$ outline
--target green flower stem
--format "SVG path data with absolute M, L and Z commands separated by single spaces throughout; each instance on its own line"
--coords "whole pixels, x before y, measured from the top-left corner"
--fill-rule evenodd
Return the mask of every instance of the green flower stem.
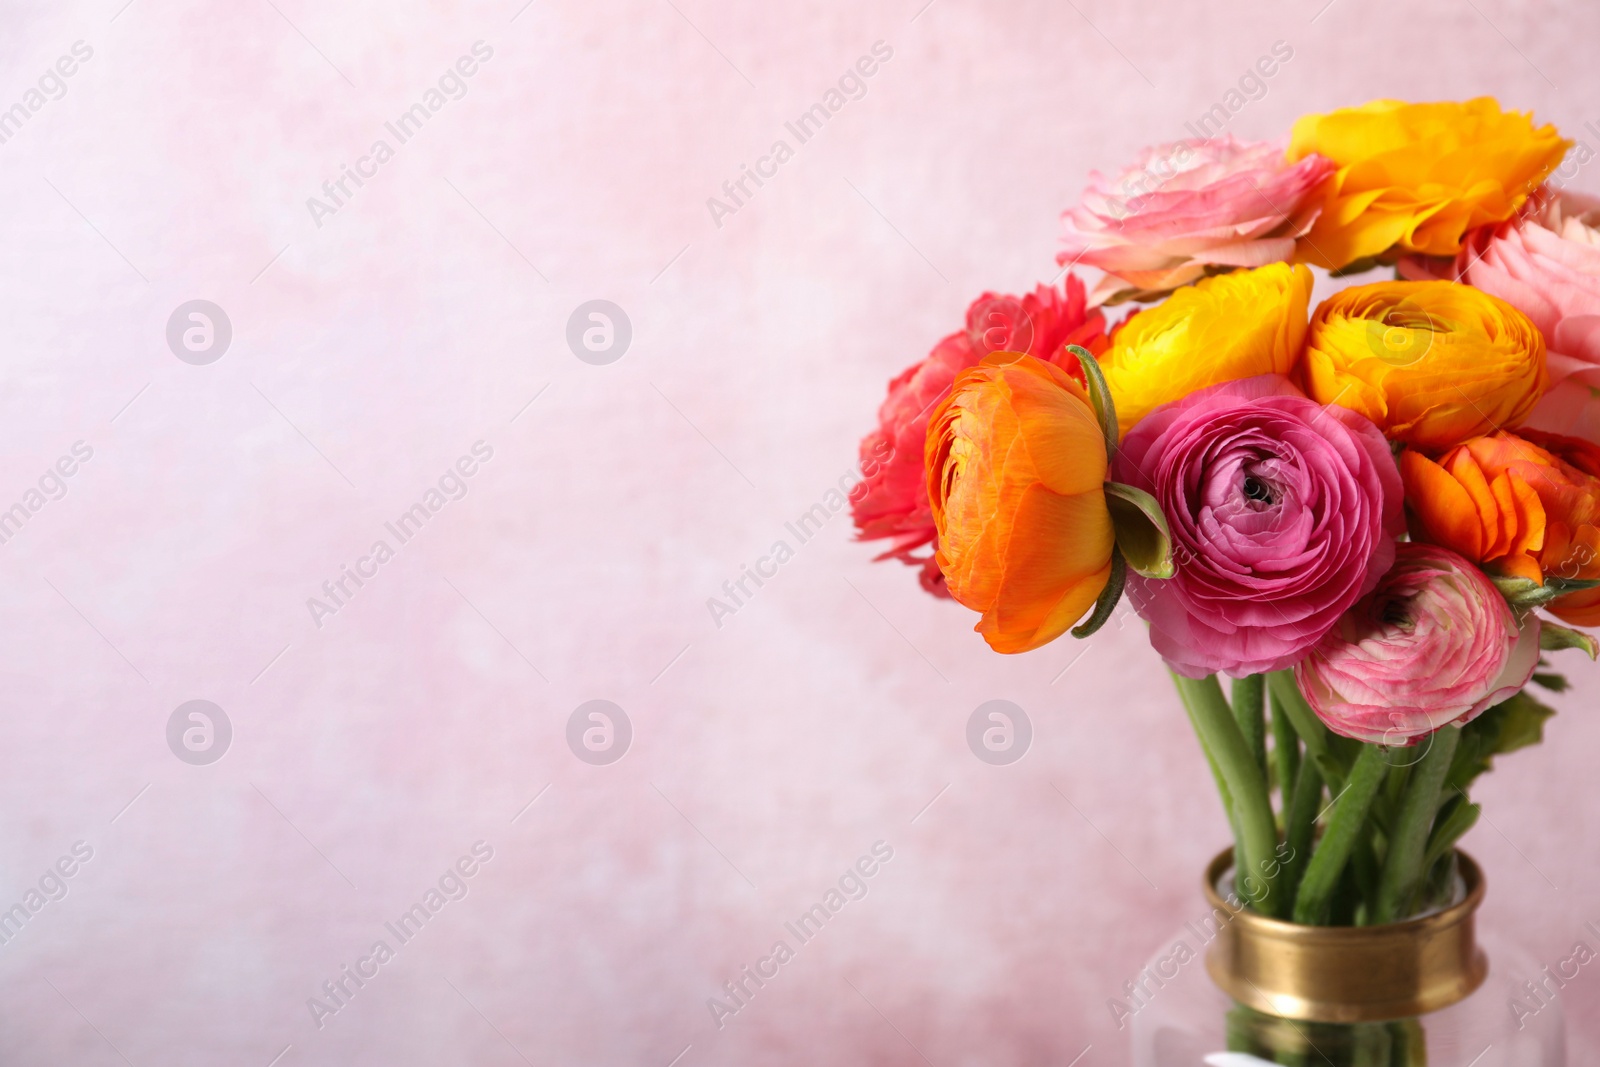
M 1307 756 L 1316 762 L 1323 780 L 1335 795 L 1344 787 L 1350 767 L 1344 764 L 1335 751 L 1331 735 L 1318 719 L 1302 695 L 1291 670 L 1271 672 L 1268 677 L 1276 708 L 1280 706 L 1305 746 Z
M 1423 861 L 1427 842 L 1439 809 L 1442 787 L 1461 737 L 1460 728 L 1447 726 L 1436 731 L 1430 738 L 1428 750 L 1414 766 L 1387 850 L 1378 891 L 1375 921 L 1381 923 L 1399 921 L 1410 911 L 1423 877 Z
M 1221 768 L 1210 750 L 1202 742 L 1202 751 L 1213 774 L 1219 795 L 1235 842 L 1236 852 L 1239 851 L 1239 829 L 1231 791 Z
M 1298 737 L 1281 706 L 1281 702 L 1275 696 L 1270 700 L 1271 710 L 1270 721 L 1274 744 L 1274 755 L 1281 797 L 1281 806 L 1286 816 L 1291 802 L 1291 792 L 1298 780 L 1301 763 Z M 1320 773 L 1317 781 L 1321 785 Z
M 1311 857 L 1316 818 L 1321 807 L 1323 792 L 1322 778 L 1314 762 L 1307 760 L 1301 766 L 1292 788 L 1292 796 L 1285 805 L 1285 836 L 1288 852 L 1283 864 L 1282 892 L 1285 900 L 1293 900 Z
M 1354 882 L 1362 909 L 1358 925 L 1371 925 L 1374 921 L 1378 883 L 1381 874 L 1374 841 L 1374 824 L 1370 818 L 1358 837 L 1351 859 Z
M 1363 745 L 1360 754 L 1332 804 L 1332 813 L 1299 887 L 1293 907 L 1293 922 L 1318 925 L 1324 921 L 1328 906 L 1366 819 L 1372 800 L 1383 780 L 1388 767 L 1385 748 L 1377 745 Z
M 1260 675 L 1253 675 L 1233 680 L 1231 686 L 1231 705 L 1234 716 L 1247 745 L 1258 764 L 1264 779 L 1267 774 L 1265 705 L 1265 679 Z
M 1172 675 L 1200 742 L 1224 784 L 1224 803 L 1228 806 L 1236 837 L 1235 868 L 1242 886 L 1249 875 L 1265 882 L 1276 861 L 1277 832 L 1264 777 L 1237 724 L 1215 675 L 1199 680 Z M 1241 894 L 1241 898 L 1255 902 L 1254 897 L 1259 896 L 1258 909 L 1271 916 L 1277 909 L 1281 894 L 1273 894 L 1269 891 L 1259 894 Z

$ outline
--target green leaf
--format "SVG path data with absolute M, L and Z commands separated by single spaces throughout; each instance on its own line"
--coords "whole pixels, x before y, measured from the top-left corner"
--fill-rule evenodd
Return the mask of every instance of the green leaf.
M 1110 576 L 1097 601 L 1093 611 L 1088 620 L 1070 630 L 1073 636 L 1081 639 L 1090 636 L 1103 626 L 1110 618 L 1123 593 L 1126 580 L 1126 564 L 1120 549 L 1113 547 Z
M 1083 370 L 1088 386 L 1087 391 L 1105 440 L 1107 464 L 1111 463 L 1115 455 L 1120 436 L 1114 401 L 1108 385 L 1095 357 L 1081 346 L 1068 345 L 1067 350 L 1077 358 Z
M 1592 661 L 1600 655 L 1600 642 L 1593 636 L 1574 629 L 1541 620 L 1540 641 L 1540 649 L 1546 651 L 1555 651 L 1570 648 L 1578 648 L 1587 653 Z M 1113 521 L 1115 526 L 1115 516 L 1113 512 Z
M 1555 710 L 1522 691 L 1490 710 L 1500 709 L 1503 716 L 1495 746 L 1493 750 L 1494 754 L 1505 754 L 1540 743 L 1543 739 L 1542 732 L 1544 722 L 1555 714 Z
M 1462 729 L 1462 738 L 1447 780 L 1448 785 L 1464 789 L 1477 777 L 1491 769 L 1493 757 L 1506 754 L 1541 742 L 1544 722 L 1556 713 L 1523 690 L 1489 709 Z
M 1124 483 L 1106 482 L 1105 486 L 1106 500 L 1114 528 L 1116 545 L 1122 552 L 1129 567 L 1142 576 L 1160 579 L 1172 578 L 1176 571 L 1169 526 L 1159 504 L 1149 493 Z
M 1491 708 L 1476 720 L 1462 728 L 1462 737 L 1446 782 L 1448 788 L 1465 789 L 1480 775 L 1490 770 L 1494 745 L 1497 739 L 1498 727 L 1497 708 Z
M 1570 687 L 1570 683 L 1565 676 L 1550 672 L 1536 672 L 1530 677 L 1533 682 L 1552 692 L 1559 693 L 1567 691 Z
M 1425 854 L 1424 869 L 1431 868 L 1477 821 L 1481 812 L 1480 806 L 1467 800 L 1463 793 L 1454 793 L 1442 807 L 1429 838 Z

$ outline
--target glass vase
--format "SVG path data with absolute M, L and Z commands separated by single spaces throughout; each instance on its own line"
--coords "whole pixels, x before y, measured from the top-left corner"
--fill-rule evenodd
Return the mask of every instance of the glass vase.
M 1557 976 L 1515 945 L 1476 929 L 1476 911 L 1485 891 L 1482 875 L 1469 857 L 1459 854 L 1459 873 L 1449 899 L 1432 910 L 1401 923 L 1364 927 L 1310 927 L 1266 918 L 1231 904 L 1223 887 L 1231 876 L 1231 853 L 1223 853 L 1210 867 L 1206 884 L 1209 907 L 1165 940 L 1143 970 L 1107 1003 L 1114 1018 L 1132 1034 L 1134 1067 L 1256 1067 L 1259 1063 L 1315 1067 L 1565 1067 L 1565 1029 Z

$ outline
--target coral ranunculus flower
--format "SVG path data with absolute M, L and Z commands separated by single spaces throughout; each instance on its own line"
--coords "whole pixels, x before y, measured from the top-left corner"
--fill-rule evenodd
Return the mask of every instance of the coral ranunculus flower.
M 1281 142 L 1237 142 L 1231 135 L 1215 139 L 1183 141 L 1147 148 L 1136 162 L 1112 180 L 1095 171 L 1079 205 L 1064 213 L 1064 248 L 1056 258 L 1063 266 L 1081 262 L 1107 272 L 1092 294 L 1093 304 L 1153 299 L 1211 273 L 1291 260 L 1296 238 L 1307 232 L 1322 203 L 1312 195 L 1335 167 L 1315 154 L 1292 164 L 1284 160 Z
M 859 539 L 893 539 L 883 558 L 895 558 L 922 568 L 922 586 L 935 595 L 949 595 L 932 553 L 917 554 L 934 540 L 935 530 L 927 494 L 923 449 L 928 421 L 935 407 L 947 396 L 957 375 L 993 351 L 1021 351 L 1046 359 L 1080 374 L 1075 358 L 1063 350 L 1074 343 L 1097 355 L 1107 347 L 1103 313 L 1088 308 L 1084 286 L 1076 276 L 1069 274 L 1060 290 L 1043 285 L 1021 297 L 986 292 L 968 307 L 965 329 L 942 338 L 929 355 L 893 379 L 878 413 L 879 426 L 863 438 L 859 447 L 865 486 L 851 496 Z
M 1299 119 L 1294 126 L 1287 158 L 1293 163 L 1314 153 L 1332 160 L 1339 168 L 1324 187 L 1322 212 L 1301 242 L 1297 253 L 1302 260 L 1333 270 L 1394 250 L 1440 256 L 1456 255 L 1468 230 L 1509 219 L 1561 161 L 1570 144 L 1551 125 L 1535 128 L 1530 114 L 1504 111 L 1493 98 L 1481 97 L 1469 101 L 1411 104 L 1387 99 Z
M 1267 374 L 1287 375 L 1298 358 L 1304 340 L 1312 277 L 1307 267 L 1278 264 L 1211 277 L 1176 291 L 1165 301 L 1132 317 L 1118 330 L 1102 368 L 1115 403 L 1123 435 L 1154 409 L 1212 385 Z
M 1344 289 L 1321 303 L 1312 315 L 1301 372 L 1308 394 L 1321 403 L 1341 405 L 1364 414 L 1390 437 L 1426 451 L 1440 452 L 1470 438 L 1518 424 L 1531 411 L 1548 386 L 1543 337 L 1527 316 L 1502 300 L 1466 285 L 1447 281 L 1378 282 Z
M 1415 537 L 1446 547 L 1496 573 L 1525 578 L 1542 585 L 1549 578 L 1572 580 L 1600 579 L 1600 447 L 1580 440 L 1524 430 L 1517 433 L 1502 432 L 1465 442 L 1435 462 L 1411 450 L 1401 454 L 1400 461 Z M 1564 620 L 1582 626 L 1600 626 L 1600 592 L 1599 588 L 1567 593 L 1551 603 L 1548 609 Z
M 938 533 L 936 558 L 955 600 L 983 614 L 976 629 L 996 652 L 1013 653 L 1034 649 L 1061 635 L 1093 606 L 1111 575 L 1114 534 L 1104 488 L 1108 466 L 1105 439 L 1084 386 L 1054 365 L 1021 353 L 995 353 L 959 377 L 951 393 L 929 422 L 926 446 L 927 492 Z
M 1294 669 L 1299 686 L 1318 717 L 1336 734 L 1386 746 L 1406 745 L 1446 725 L 1464 723 L 1523 688 L 1538 663 L 1540 624 L 1532 611 L 1519 621 L 1497 589 L 1475 566 L 1453 553 L 1433 545 L 1401 543 L 1396 561 L 1371 594 L 1353 607 Z

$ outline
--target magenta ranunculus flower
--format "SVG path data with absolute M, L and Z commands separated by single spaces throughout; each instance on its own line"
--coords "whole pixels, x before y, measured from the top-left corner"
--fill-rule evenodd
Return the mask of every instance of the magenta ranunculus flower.
M 1230 136 L 1203 140 L 1187 140 L 1146 148 L 1137 161 L 1112 180 L 1095 171 L 1079 205 L 1064 213 L 1064 248 L 1057 256 L 1059 264 L 1085 263 L 1107 272 L 1091 293 L 1091 305 L 1157 297 L 1218 270 L 1258 267 L 1292 258 L 1296 239 L 1308 230 L 1320 212 L 1321 200 L 1311 195 L 1337 167 L 1315 153 L 1295 163 L 1286 162 L 1283 144 L 1237 141 Z
M 1402 483 L 1387 440 L 1367 418 L 1345 408 L 1318 404 L 1302 395 L 1282 376 L 1268 375 L 1217 385 L 1156 409 L 1130 431 L 1118 456 L 1118 479 L 1149 491 L 1162 506 L 1171 529 L 1178 573 L 1165 581 L 1129 576 L 1129 596 L 1139 614 L 1150 623 L 1152 644 L 1174 670 L 1191 678 L 1221 671 L 1236 676 L 1286 668 L 1297 662 L 1359 598 L 1372 590 L 1394 559 L 1395 538 L 1404 530 Z
M 1361 599 L 1295 668 L 1296 679 L 1309 704 L 1330 730 L 1345 736 L 1389 746 L 1409 744 L 1447 724 L 1462 725 L 1524 687 L 1539 659 L 1540 622 L 1528 611 L 1520 623 L 1500 592 L 1477 567 L 1458 555 L 1435 545 L 1400 543 L 1395 564 L 1370 594 Z

